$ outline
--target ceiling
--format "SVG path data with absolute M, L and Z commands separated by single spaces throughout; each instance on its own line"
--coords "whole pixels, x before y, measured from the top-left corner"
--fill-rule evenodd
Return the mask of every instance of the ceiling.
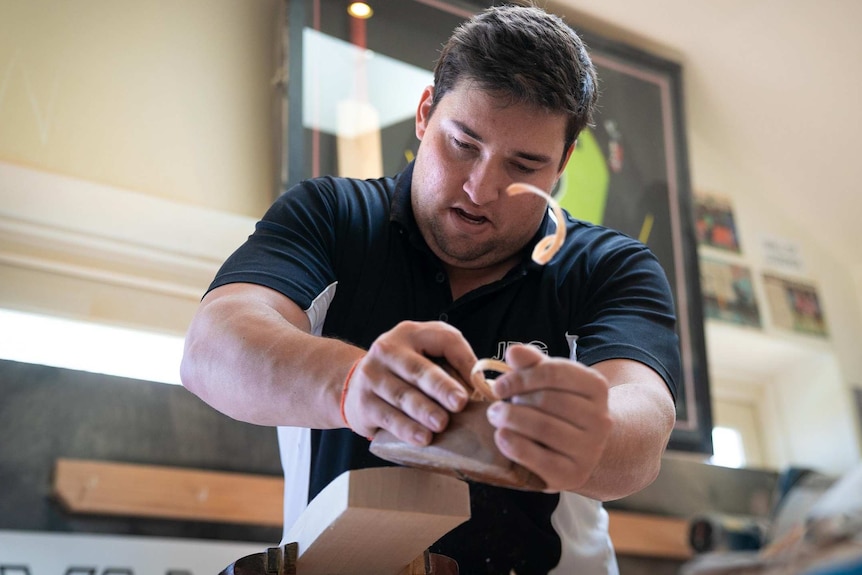
M 711 186 L 710 172 L 699 163 L 704 155 L 712 155 L 712 161 L 733 171 L 733 177 L 722 181 L 739 182 L 740 192 L 762 194 L 764 202 L 779 211 L 809 239 L 833 255 L 862 287 L 862 159 L 857 139 L 862 131 L 862 36 L 857 29 L 862 17 L 862 3 L 851 0 L 729 0 L 698 1 L 684 0 L 550 0 L 549 7 L 558 6 L 570 24 L 679 62 L 683 68 L 686 123 L 694 189 Z

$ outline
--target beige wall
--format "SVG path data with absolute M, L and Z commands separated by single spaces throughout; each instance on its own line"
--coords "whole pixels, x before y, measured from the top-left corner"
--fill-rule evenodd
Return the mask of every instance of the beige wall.
M 760 387 L 758 394 L 765 442 L 772 446 L 766 461 L 770 467 L 781 468 L 789 464 L 815 467 L 826 472 L 839 473 L 847 470 L 860 460 L 860 433 L 856 415 L 850 405 L 853 386 L 862 386 L 862 356 L 859 352 L 859 337 L 862 332 L 862 310 L 858 283 L 848 268 L 818 241 L 818 230 L 803 228 L 785 219 L 768 198 L 781 197 L 780 190 L 762 190 L 762 182 L 735 168 L 725 152 L 713 144 L 708 105 L 691 99 L 688 103 L 688 127 L 693 186 L 696 191 L 724 195 L 732 200 L 743 253 L 735 258 L 723 257 L 746 266 L 752 271 L 764 326 L 753 339 L 744 329 L 738 329 L 736 341 L 726 339 L 719 345 L 711 341 L 710 373 L 714 375 L 713 394 L 720 396 L 728 368 L 736 368 L 733 380 Z M 825 313 L 829 334 L 826 338 L 795 334 L 774 327 L 762 281 L 762 273 L 772 273 L 814 284 Z M 778 238 L 797 247 L 802 266 L 799 270 L 782 269 L 768 262 L 764 247 L 764 238 Z M 780 346 L 781 353 L 767 354 L 774 346 Z
M 276 171 L 272 144 L 274 78 L 278 0 L 149 0 L 145 2 L 126 0 L 0 0 L 0 160 L 49 172 L 69 175 L 180 202 L 257 217 L 272 198 Z
M 281 3 L 277 0 L 149 0 L 143 3 L 126 0 L 0 0 L 0 278 L 0 306 L 182 334 L 216 267 L 247 234 L 274 197 L 278 182 L 281 91 L 272 81 L 280 68 Z

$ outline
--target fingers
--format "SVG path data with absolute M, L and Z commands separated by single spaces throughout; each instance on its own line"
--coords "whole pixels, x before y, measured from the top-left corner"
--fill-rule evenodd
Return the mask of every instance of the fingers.
M 449 422 L 449 413 L 462 410 L 468 399 L 464 386 L 431 358 L 438 357 L 451 364 L 456 374 L 469 370 L 476 359 L 470 347 L 458 330 L 442 322 L 404 322 L 378 338 L 354 370 L 345 399 L 345 416 L 353 430 L 370 438 L 380 429 L 386 429 L 401 440 L 419 445 L 426 445 L 432 441 L 433 433 L 443 431 Z
M 500 399 L 510 399 L 516 396 L 551 390 L 580 395 L 601 403 L 607 403 L 608 385 L 606 378 L 590 367 L 566 359 L 549 357 L 533 346 L 527 345 L 518 345 L 509 347 L 506 357 L 507 363 L 513 370 L 497 378 L 493 386 L 494 391 Z M 554 402 L 548 402 L 545 407 L 553 410 Z
M 507 353 L 507 363 L 515 369 L 495 380 L 494 391 L 504 400 L 493 403 L 487 411 L 488 420 L 495 428 L 495 443 L 505 456 L 531 470 L 545 481 L 549 489 L 554 491 L 575 489 L 584 484 L 598 465 L 611 431 L 611 420 L 608 408 L 608 381 L 599 371 L 565 359 L 548 357 L 530 346 L 512 346 Z
M 588 400 L 580 398 L 564 398 L 558 402 L 573 406 L 568 412 L 561 409 L 555 414 L 524 403 L 506 402 L 495 402 L 489 407 L 487 414 L 489 421 L 496 427 L 514 432 L 523 437 L 541 444 L 551 450 L 572 456 L 582 448 L 585 441 L 596 441 L 595 437 L 603 436 L 608 429 L 606 419 L 603 411 L 594 407 Z
M 416 386 L 412 385 L 391 371 L 380 359 L 369 353 L 357 366 L 351 379 L 345 399 L 345 415 L 352 429 L 363 436 L 372 437 L 381 429 L 385 429 L 404 441 L 420 445 L 427 445 L 432 440 L 432 433 L 442 431 L 449 422 L 448 411 Z M 437 367 L 429 361 L 429 369 Z M 431 384 L 424 383 L 426 388 Z
M 590 479 L 600 457 L 598 449 L 594 456 L 571 457 L 556 451 L 551 450 L 510 430 L 504 429 L 497 429 L 494 436 L 496 445 L 504 456 L 530 470 L 545 482 L 545 492 L 576 491 Z
M 396 378 L 384 378 L 381 382 L 382 389 L 388 392 L 388 396 L 394 401 L 401 401 L 402 395 L 414 389 L 418 390 L 441 405 L 452 411 L 460 411 L 466 404 L 468 398 L 467 393 L 463 385 L 438 364 L 422 354 L 406 351 L 399 353 L 393 353 L 384 359 L 385 364 Z
M 607 414 L 593 408 L 586 399 L 581 398 L 570 404 L 581 404 L 591 415 L 569 420 L 551 415 L 532 406 L 497 401 L 488 408 L 488 421 L 496 427 L 495 442 L 502 455 L 525 467 L 543 479 L 549 491 L 575 490 L 586 483 L 599 463 L 610 433 L 610 420 Z

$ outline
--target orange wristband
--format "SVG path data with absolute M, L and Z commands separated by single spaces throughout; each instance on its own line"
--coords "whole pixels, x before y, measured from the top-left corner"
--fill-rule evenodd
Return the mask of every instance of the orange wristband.
M 340 402 L 340 413 L 343 421 L 348 429 L 352 429 L 346 417 L 345 410 L 345 401 L 349 385 L 349 382 L 358 364 L 364 356 L 362 356 L 354 362 L 349 371 L 344 382 Z

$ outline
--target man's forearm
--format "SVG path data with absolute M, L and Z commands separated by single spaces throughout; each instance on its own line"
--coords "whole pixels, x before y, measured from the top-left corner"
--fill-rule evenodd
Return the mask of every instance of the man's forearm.
M 604 501 L 618 499 L 639 491 L 653 482 L 659 473 L 661 461 L 675 418 L 672 402 L 667 391 L 651 383 L 630 383 L 614 386 L 609 391 L 609 409 L 613 423 L 611 433 L 598 466 L 588 481 L 578 492 L 589 497 Z
M 341 383 L 354 360 L 364 352 L 338 340 L 315 337 L 289 321 L 272 307 L 241 295 L 236 295 L 205 301 L 189 328 L 181 370 L 183 384 L 212 407 L 236 419 L 259 425 L 287 425 L 317 428 L 334 428 L 342 425 L 338 411 Z

